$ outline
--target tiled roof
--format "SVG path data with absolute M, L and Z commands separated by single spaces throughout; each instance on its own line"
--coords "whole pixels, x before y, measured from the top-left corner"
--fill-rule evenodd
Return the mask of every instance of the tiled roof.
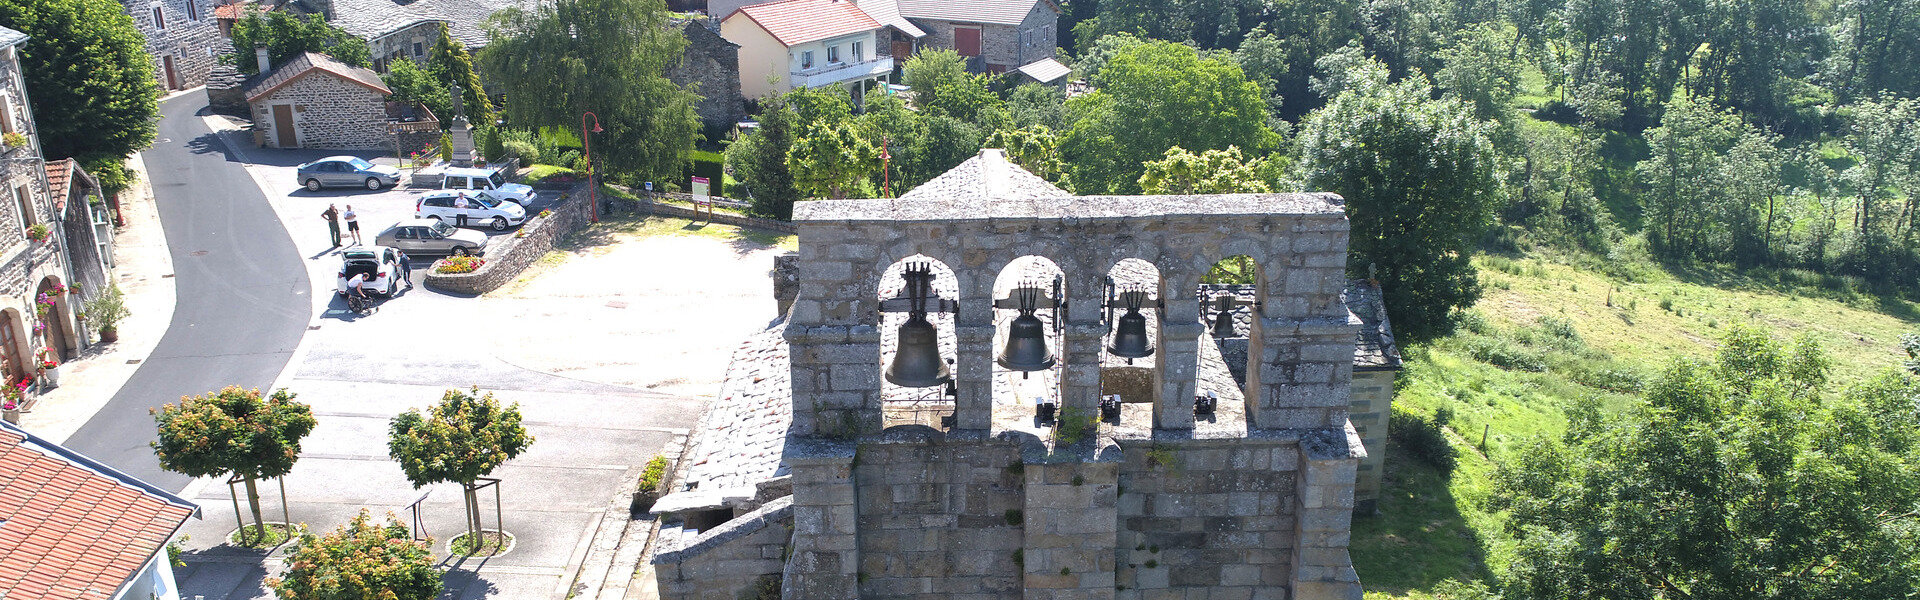
M 876 0 L 874 1 L 898 3 L 898 13 L 908 18 L 970 23 L 1019 25 L 1037 5 L 1045 5 L 1058 13 L 1059 6 L 1051 0 Z
M 1341 298 L 1351 314 L 1360 319 L 1361 325 L 1358 335 L 1354 363 L 1355 369 L 1398 369 L 1401 365 L 1401 356 L 1397 348 L 1385 307 L 1382 291 L 1378 284 L 1365 279 L 1349 280 Z
M 689 465 L 681 486 L 654 508 L 659 513 L 675 506 L 709 508 L 726 504 L 729 499 L 743 500 L 755 497 L 758 484 L 785 474 L 782 452 L 792 418 L 790 349 L 782 334 L 785 321 L 749 338 L 735 351 L 717 399 L 712 402 L 696 430 L 684 459 Z
M 0 27 L 0 47 L 8 47 L 16 45 L 27 40 L 29 36 L 22 32 L 8 28 Z
M 273 70 L 269 75 L 248 86 L 246 93 L 249 102 L 257 101 L 312 70 L 321 70 L 340 78 L 363 86 L 384 96 L 391 93 L 375 72 L 365 68 L 351 66 L 321 54 L 305 52 Z
M 57 215 L 63 211 L 70 186 L 70 178 L 72 170 L 77 164 L 70 158 L 57 161 L 49 161 L 46 165 L 46 173 L 53 206 Z
M 1069 67 L 1052 58 L 1045 58 L 1020 67 L 1016 70 L 1040 83 L 1050 83 L 1068 75 L 1072 71 Z
M 788 47 L 808 42 L 879 29 L 883 25 L 848 0 L 782 0 L 742 7 L 725 19 L 748 18 Z
M 520 5 L 517 0 L 334 0 L 334 13 L 331 23 L 353 35 L 370 41 L 423 21 L 441 21 L 451 24 L 450 36 L 469 47 L 480 47 L 488 43 L 484 23 L 488 17 L 499 10 Z
M 214 16 L 218 19 L 224 19 L 237 20 L 241 18 L 245 15 L 245 11 L 256 6 L 254 2 L 242 2 L 231 4 L 223 4 L 216 7 L 214 11 Z
M 0 425 L 0 597 L 51 600 L 79 599 L 102 600 L 109 598 L 148 563 L 197 508 L 191 503 L 9 425 Z
M 901 200 L 924 199 L 928 200 L 979 201 L 1063 197 L 1073 195 L 1006 160 L 1004 151 L 997 149 L 984 149 L 979 154 L 964 161 L 946 172 L 902 195 Z

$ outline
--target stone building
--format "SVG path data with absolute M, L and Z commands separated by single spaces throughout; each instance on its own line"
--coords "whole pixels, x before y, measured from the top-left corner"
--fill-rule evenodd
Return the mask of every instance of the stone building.
M 308 52 L 275 67 L 264 77 L 257 76 L 246 88 L 246 98 L 251 107 L 255 141 L 263 146 L 277 148 L 382 149 L 391 145 L 385 97 L 391 93 L 374 71 L 344 64 L 324 55 Z
M 785 598 L 1360 598 L 1360 587 L 1347 553 L 1357 467 L 1367 454 L 1349 417 L 1356 345 L 1363 323 L 1344 302 L 1347 223 L 1341 198 L 1330 194 L 1086 197 L 1069 195 L 988 150 L 898 199 L 819 201 L 796 207 L 798 292 L 782 322 L 744 344 L 682 462 L 672 492 L 653 508 L 667 516 L 653 561 L 663 598 L 725 598 L 777 588 Z M 909 265 L 927 265 L 935 295 L 929 315 L 952 385 L 920 388 L 897 386 L 887 370 L 900 359 L 903 273 Z M 1257 266 L 1238 378 L 1205 324 L 1200 279 L 1216 260 L 1246 254 Z M 995 359 L 1018 312 L 1007 301 L 1026 287 L 1065 306 L 1035 310 L 1053 362 L 1016 371 Z M 1104 373 L 1117 368 L 1144 369 L 1144 384 L 1109 417 L 1101 407 Z M 1150 354 L 1115 350 L 1138 309 Z
M 701 119 L 707 140 L 716 141 L 724 138 L 726 132 L 744 117 L 744 98 L 741 92 L 739 46 L 723 38 L 705 19 L 689 19 L 680 27 L 687 40 L 680 62 L 667 68 L 666 77 L 675 84 L 690 89 L 703 97 L 695 108 Z
M 217 62 L 217 56 L 227 46 L 214 13 L 224 0 L 122 0 L 123 6 L 145 38 L 147 51 L 154 59 L 156 77 L 162 88 L 168 90 L 186 89 L 204 84 L 209 72 Z
M 43 159 L 19 61 L 19 47 L 28 41 L 26 34 L 0 27 L 0 194 L 9 200 L 0 211 L 0 370 L 1 384 L 10 384 L 31 377 L 41 353 L 63 362 L 85 346 L 87 337 L 73 314 L 83 296 L 68 292 L 75 278 L 67 235 L 69 214 L 56 209 L 49 187 L 47 162 Z M 97 294 L 98 286 L 85 286 L 85 295 Z M 98 265 L 82 265 L 83 272 Z M 75 171 L 65 171 L 69 182 Z
M 272 0 L 276 8 L 302 14 L 319 14 L 341 30 L 367 41 L 376 70 L 384 72 L 392 61 L 405 58 L 424 64 L 443 30 L 470 50 L 484 47 L 488 41 L 484 27 L 486 19 L 499 10 L 520 5 L 520 0 Z
M 1052 0 L 988 0 L 969 2 L 955 2 L 947 0 L 861 0 L 861 7 L 869 7 L 877 3 L 888 3 L 898 6 L 893 11 L 915 24 L 926 34 L 917 39 L 918 49 L 952 49 L 962 56 L 977 59 L 969 65 L 993 73 L 1001 73 L 1039 60 L 1055 58 L 1061 8 Z

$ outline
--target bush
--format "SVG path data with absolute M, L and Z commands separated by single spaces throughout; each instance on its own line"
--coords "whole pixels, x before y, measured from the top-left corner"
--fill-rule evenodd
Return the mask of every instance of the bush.
M 457 256 L 439 260 L 435 263 L 433 268 L 435 273 L 450 274 L 470 273 L 476 270 L 486 263 L 483 259 L 470 256 Z
M 1443 431 L 1443 426 L 1430 419 L 1414 414 L 1396 406 L 1391 413 L 1389 421 L 1389 441 L 1405 453 L 1433 467 L 1443 475 L 1450 475 L 1457 463 L 1450 444 Z
M 643 491 L 651 491 L 657 489 L 666 474 L 668 463 L 667 459 L 662 455 L 656 455 L 646 463 L 639 482 L 639 489 Z
M 1546 371 L 1546 361 L 1538 353 L 1502 338 L 1474 336 L 1465 341 L 1464 349 L 1472 358 L 1501 368 L 1534 372 Z
M 581 162 L 581 153 L 576 150 L 568 150 L 559 154 L 556 160 L 552 161 L 554 165 L 581 171 L 586 170 L 580 166 Z

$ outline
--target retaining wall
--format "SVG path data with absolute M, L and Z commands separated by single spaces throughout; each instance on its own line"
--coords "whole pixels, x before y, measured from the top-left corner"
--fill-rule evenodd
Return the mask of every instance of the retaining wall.
M 442 274 L 429 271 L 423 279 L 424 284 L 437 290 L 478 295 L 491 291 L 515 279 L 530 265 L 551 249 L 560 237 L 584 227 L 590 220 L 584 185 L 567 191 L 548 217 L 536 217 L 523 224 L 515 236 L 498 236 L 485 252 L 486 263 L 472 273 Z

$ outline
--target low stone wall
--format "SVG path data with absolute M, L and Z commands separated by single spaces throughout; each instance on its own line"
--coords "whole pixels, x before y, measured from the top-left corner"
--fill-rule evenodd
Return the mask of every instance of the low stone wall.
M 442 274 L 429 271 L 423 279 L 424 285 L 444 291 L 479 295 L 493 290 L 518 277 L 522 271 L 550 250 L 560 237 L 584 227 L 589 221 L 588 202 L 584 194 L 584 185 L 567 192 L 553 209 L 549 217 L 533 219 L 524 224 L 515 236 L 500 236 L 485 252 L 486 263 L 472 273 Z
M 705 220 L 716 223 L 791 233 L 795 232 L 793 224 L 789 222 L 739 215 L 717 210 L 713 211 L 710 219 L 708 211 L 699 211 L 692 208 L 654 201 L 650 198 L 643 196 L 639 202 L 626 202 L 637 210 L 644 213 L 699 220 Z
M 684 600 L 732 600 L 743 597 L 756 597 L 762 586 L 778 587 L 794 525 L 791 495 L 768 502 L 758 509 L 705 532 L 698 532 L 672 525 L 662 526 L 656 548 L 660 549 L 652 558 L 661 597 Z

